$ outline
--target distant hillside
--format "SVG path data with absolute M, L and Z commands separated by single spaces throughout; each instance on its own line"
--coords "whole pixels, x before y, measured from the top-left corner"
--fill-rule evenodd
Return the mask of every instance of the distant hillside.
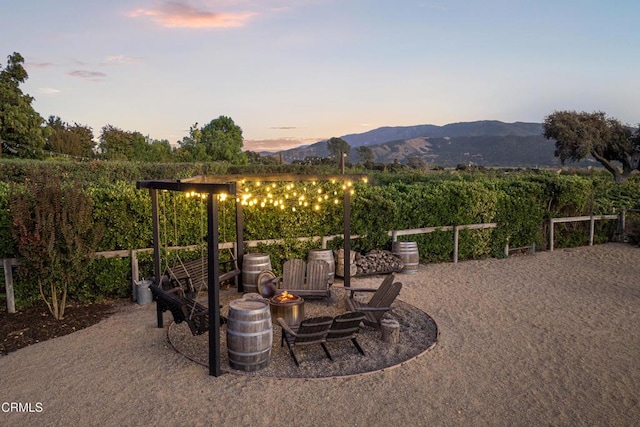
M 384 163 L 390 163 L 396 160 L 402 163 L 413 157 L 424 159 L 429 164 L 437 165 L 445 167 L 452 167 L 462 164 L 472 164 L 486 166 L 524 167 L 549 166 L 560 166 L 560 161 L 554 157 L 555 144 L 541 136 L 470 136 L 435 138 L 429 138 L 423 137 L 405 141 L 397 141 L 376 145 L 371 147 L 376 157 L 376 161 Z
M 392 141 L 413 139 L 419 137 L 428 137 L 432 138 L 441 137 L 480 136 L 506 136 L 510 135 L 517 136 L 533 136 L 542 134 L 542 123 L 528 123 L 518 122 L 510 124 L 498 121 L 477 121 L 475 122 L 464 122 L 448 124 L 443 126 L 429 125 L 422 125 L 399 127 L 384 127 L 363 133 L 346 135 L 341 137 L 353 147 L 364 145 L 370 146 Z
M 406 163 L 409 158 L 414 157 L 422 158 L 430 164 L 448 167 L 464 163 L 470 163 L 487 166 L 520 166 L 524 167 L 547 166 L 559 166 L 559 161 L 554 156 L 554 141 L 549 141 L 542 136 L 542 124 L 521 122 L 507 123 L 496 121 L 478 121 L 447 124 L 443 126 L 429 125 L 422 125 L 398 127 L 383 127 L 359 134 L 349 134 L 341 137 L 352 146 L 351 159 L 358 162 L 355 148 L 361 146 L 369 146 L 375 154 L 377 162 L 388 163 L 395 161 Z M 284 161 L 302 160 L 307 157 L 328 157 L 326 141 L 321 141 L 308 146 L 299 147 L 282 152 Z

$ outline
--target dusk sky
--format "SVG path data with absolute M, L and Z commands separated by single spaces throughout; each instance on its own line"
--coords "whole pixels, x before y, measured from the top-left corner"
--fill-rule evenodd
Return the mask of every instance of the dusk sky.
M 175 143 L 188 135 L 189 127 L 197 122 L 201 126 L 222 115 L 231 117 L 243 130 L 244 148 L 257 151 L 281 149 L 381 127 L 488 120 L 539 122 L 555 110 L 602 111 L 632 126 L 640 121 L 640 0 L 451 0 L 431 1 L 409 0 L 199 0 L 177 1 L 135 0 L 1 0 L 0 5 L 0 66 L 5 67 L 9 55 L 17 51 L 24 57 L 29 79 L 21 88 L 36 99 L 33 106 L 44 118 L 56 115 L 66 122 L 91 126 L 96 140 L 105 124 Z

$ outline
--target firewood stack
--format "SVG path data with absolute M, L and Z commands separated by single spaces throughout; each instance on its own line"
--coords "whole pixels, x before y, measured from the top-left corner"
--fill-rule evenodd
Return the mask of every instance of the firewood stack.
M 365 255 L 356 254 L 356 258 L 355 263 L 357 267 L 357 274 L 360 275 L 380 273 L 385 272 L 398 271 L 402 269 L 404 265 L 402 259 L 389 251 L 377 250 L 373 250 Z

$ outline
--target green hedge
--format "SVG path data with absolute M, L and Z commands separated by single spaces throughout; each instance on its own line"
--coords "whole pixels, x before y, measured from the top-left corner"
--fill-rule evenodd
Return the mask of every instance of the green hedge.
M 353 249 L 364 252 L 376 248 L 391 249 L 391 239 L 386 233 L 391 230 L 496 222 L 497 229 L 461 231 L 458 257 L 462 260 L 501 256 L 507 240 L 511 247 L 529 246 L 533 241 L 540 248 L 547 247 L 548 218 L 591 214 L 609 214 L 622 208 L 639 208 L 640 182 L 637 175 L 624 184 L 615 184 L 607 174 L 559 175 L 552 173 L 490 173 L 388 174 L 373 173 L 369 185 L 357 184 L 352 201 L 351 232 L 364 237 L 353 240 Z M 288 173 L 331 173 L 303 167 L 271 167 L 259 170 L 222 164 L 172 165 L 95 162 L 88 163 L 4 161 L 0 162 L 0 172 L 6 178 L 0 184 L 0 258 L 18 257 L 11 235 L 12 220 L 9 208 L 11 191 L 23 191 L 20 184 L 29 168 L 52 168 L 61 176 L 83 181 L 94 202 L 94 221 L 105 225 L 105 234 L 100 245 L 100 251 L 138 249 L 152 246 L 151 204 L 148 192 L 135 189 L 135 181 L 140 179 L 185 177 L 205 173 L 281 172 Z M 342 195 L 333 184 L 325 183 L 317 187 L 340 203 L 324 203 L 320 211 L 303 207 L 297 210 L 244 206 L 244 234 L 246 240 L 285 238 L 285 244 L 251 249 L 270 253 L 273 267 L 279 271 L 284 260 L 294 257 L 304 257 L 308 250 L 320 244 L 297 242 L 296 237 L 341 234 L 343 230 Z M 187 198 L 183 193 L 159 192 L 162 247 L 201 244 L 206 233 L 206 204 L 197 198 Z M 98 259 L 92 266 L 92 279 L 73 288 L 72 297 L 85 300 L 130 295 L 130 259 Z M 439 231 L 434 233 L 403 237 L 418 242 L 421 262 L 451 261 L 453 251 L 453 236 L 451 231 Z M 555 225 L 556 247 L 583 245 L 588 241 L 588 223 Z M 235 241 L 235 200 L 220 202 L 220 237 L 222 241 Z M 607 241 L 615 232 L 615 221 L 598 221 L 596 242 Z M 141 275 L 148 278 L 152 273 L 151 256 L 143 255 L 141 259 Z M 33 286 L 19 284 L 17 288 L 32 290 L 18 293 L 22 301 L 27 301 L 34 291 Z M 201 256 L 198 251 L 190 254 L 181 254 L 183 258 Z M 341 247 L 342 241 L 336 240 L 329 245 L 333 248 Z M 175 262 L 175 253 L 169 253 L 167 263 Z

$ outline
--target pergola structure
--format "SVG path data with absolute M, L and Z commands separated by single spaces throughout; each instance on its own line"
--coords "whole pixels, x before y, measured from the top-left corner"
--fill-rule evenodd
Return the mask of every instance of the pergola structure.
M 192 178 L 171 180 L 152 180 L 138 181 L 135 186 L 139 189 L 149 189 L 152 205 L 154 264 L 155 285 L 161 286 L 160 233 L 160 223 L 158 199 L 158 190 L 176 191 L 187 193 L 193 192 L 206 195 L 207 201 L 207 251 L 209 330 L 209 375 L 221 376 L 220 357 L 220 338 L 219 279 L 220 275 L 219 260 L 219 239 L 218 196 L 224 195 L 236 198 L 236 221 L 237 259 L 238 267 L 241 271 L 244 252 L 243 221 L 243 212 L 241 198 L 242 184 L 248 182 L 264 183 L 269 182 L 303 182 L 320 181 L 351 182 L 362 179 L 366 181 L 366 175 L 313 175 L 271 174 L 269 175 L 250 175 L 246 176 L 234 175 L 198 176 Z M 349 255 L 351 248 L 350 235 L 350 197 L 351 193 L 348 189 L 343 192 L 344 220 L 344 287 L 350 287 L 350 259 Z M 158 326 L 162 328 L 162 312 L 159 305 L 157 309 Z M 238 293 L 243 291 L 242 275 L 238 275 Z

